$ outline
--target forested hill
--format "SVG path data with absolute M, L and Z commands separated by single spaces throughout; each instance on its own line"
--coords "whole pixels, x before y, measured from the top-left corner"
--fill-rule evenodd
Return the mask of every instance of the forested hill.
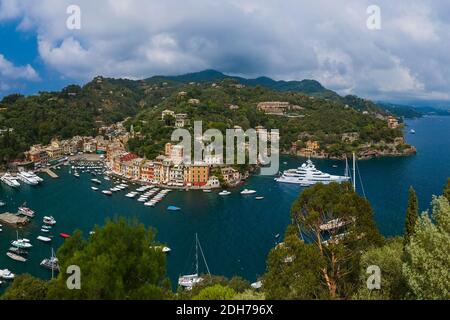
M 228 115 L 229 104 L 236 104 L 243 107 L 233 114 L 233 118 L 239 115 L 240 121 L 225 121 L 225 125 L 264 125 L 270 128 L 286 124 L 302 123 L 311 132 L 323 132 L 329 139 L 329 134 L 346 131 L 361 131 L 364 127 L 371 132 L 377 128 L 383 127 L 384 123 L 374 117 L 385 113 L 370 101 L 353 96 L 341 97 L 312 80 L 294 81 L 275 81 L 268 78 L 248 79 L 229 77 L 215 71 L 205 71 L 199 73 L 173 77 L 158 76 L 142 80 L 133 80 L 96 77 L 84 86 L 70 85 L 60 91 L 52 92 L 42 92 L 32 96 L 11 95 L 3 98 L 0 102 L 0 161 L 4 162 L 19 157 L 31 145 L 37 143 L 47 143 L 54 137 L 67 138 L 77 135 L 94 135 L 100 126 L 123 120 L 128 117 L 139 119 L 155 110 L 172 107 L 184 111 L 183 107 L 173 103 L 179 91 L 187 91 L 189 97 L 202 100 L 195 112 L 188 112 L 189 116 L 209 118 Z M 256 110 L 257 103 L 262 101 L 285 101 L 302 106 L 306 110 L 303 116 L 308 117 L 308 121 L 300 122 L 298 118 L 280 118 L 274 123 L 267 117 Z M 297 131 L 306 129 L 293 124 L 285 135 L 284 147 L 298 135 Z M 222 85 L 213 87 L 214 82 Z M 379 140 L 375 133 L 374 139 Z M 363 116 L 363 111 L 369 114 Z M 267 120 L 258 118 L 262 116 Z

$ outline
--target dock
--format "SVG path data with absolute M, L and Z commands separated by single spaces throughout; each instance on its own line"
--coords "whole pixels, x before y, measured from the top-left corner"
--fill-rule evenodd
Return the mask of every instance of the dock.
M 0 214 L 0 222 L 16 227 L 23 226 L 29 223 L 29 219 L 25 217 L 22 217 L 12 213 L 7 212 L 5 213 Z
M 58 178 L 58 175 L 51 170 L 52 169 L 47 168 L 45 169 L 42 170 L 42 171 L 48 174 L 50 177 L 55 179 Z

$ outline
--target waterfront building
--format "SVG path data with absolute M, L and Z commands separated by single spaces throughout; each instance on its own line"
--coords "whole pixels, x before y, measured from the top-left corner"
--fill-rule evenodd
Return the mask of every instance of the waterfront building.
M 176 165 L 178 165 L 182 163 L 183 161 L 184 152 L 183 147 L 182 145 L 175 145 L 171 147 L 170 154 L 170 160 Z
M 155 167 L 154 163 L 148 160 L 144 160 L 141 165 L 140 180 L 144 182 L 151 182 L 155 181 Z
M 221 168 L 221 173 L 225 182 L 227 184 L 232 186 L 237 184 L 240 183 L 241 179 L 241 175 L 239 171 L 231 167 L 223 167 L 225 168 Z
M 170 167 L 169 172 L 169 178 L 168 185 L 176 186 L 180 187 L 184 186 L 184 169 L 183 165 L 174 165 Z
M 209 178 L 209 166 L 205 164 L 195 164 L 191 165 L 188 165 L 185 167 L 184 178 L 186 185 L 190 186 L 201 187 L 205 186 L 208 182 Z

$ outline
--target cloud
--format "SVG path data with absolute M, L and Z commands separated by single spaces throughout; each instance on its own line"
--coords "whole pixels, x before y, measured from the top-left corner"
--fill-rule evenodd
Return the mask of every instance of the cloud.
M 212 68 L 228 73 L 249 76 L 267 75 L 279 79 L 294 79 L 315 78 L 330 88 L 344 94 L 357 94 L 373 98 L 414 99 L 449 99 L 450 85 L 450 5 L 444 0 L 377 1 L 381 9 L 382 30 L 370 30 L 366 27 L 367 7 L 373 3 L 368 0 L 327 1 L 321 0 L 307 2 L 292 0 L 279 1 L 259 0 L 191 0 L 181 1 L 111 0 L 95 1 L 41 0 L 38 6 L 34 1 L 0 0 L 0 20 L 18 19 L 18 32 L 37 32 L 40 60 L 64 77 L 84 81 L 98 74 L 115 77 L 142 78 L 157 74 L 176 74 Z M 66 8 L 74 3 L 81 7 L 81 30 L 66 29 Z
M 3 93 L 22 85 L 20 82 L 24 81 L 35 81 L 39 80 L 39 75 L 32 66 L 28 64 L 24 66 L 17 66 L 5 58 L 4 55 L 0 54 L 0 93 Z

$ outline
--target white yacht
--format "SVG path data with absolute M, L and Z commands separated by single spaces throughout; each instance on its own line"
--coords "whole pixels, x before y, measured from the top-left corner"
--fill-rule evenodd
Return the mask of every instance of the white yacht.
M 20 172 L 17 174 L 17 178 L 23 182 L 30 185 L 36 185 L 40 182 L 39 181 L 35 179 L 33 175 L 28 174 L 28 172 Z
M 230 195 L 232 193 L 226 190 L 222 190 L 224 191 L 219 192 L 219 195 L 224 196 Z
M 278 182 L 285 183 L 298 184 L 302 186 L 310 186 L 319 183 L 328 184 L 332 182 L 340 183 L 349 181 L 351 179 L 347 174 L 347 169 L 346 171 L 346 175 L 344 176 L 331 175 L 318 170 L 310 159 L 308 159 L 307 162 L 302 164 L 299 168 L 295 169 L 291 169 L 284 171 L 282 175 L 274 180 Z
M 245 190 L 241 191 L 241 194 L 244 195 L 248 195 L 256 193 L 256 192 L 255 190 L 243 189 Z
M 44 179 L 40 177 L 31 171 L 28 171 L 27 174 L 37 181 L 39 182 L 43 182 L 44 180 Z
M 11 187 L 16 188 L 20 186 L 20 184 L 15 177 L 8 173 L 5 173 L 0 179 L 1 181 Z
M 4 270 L 0 270 L 0 278 L 7 280 L 12 280 L 16 277 L 15 276 L 12 272 L 7 269 L 2 269 Z
M 43 222 L 45 225 L 49 225 L 52 226 L 56 224 L 56 220 L 51 216 L 44 216 L 43 218 Z

